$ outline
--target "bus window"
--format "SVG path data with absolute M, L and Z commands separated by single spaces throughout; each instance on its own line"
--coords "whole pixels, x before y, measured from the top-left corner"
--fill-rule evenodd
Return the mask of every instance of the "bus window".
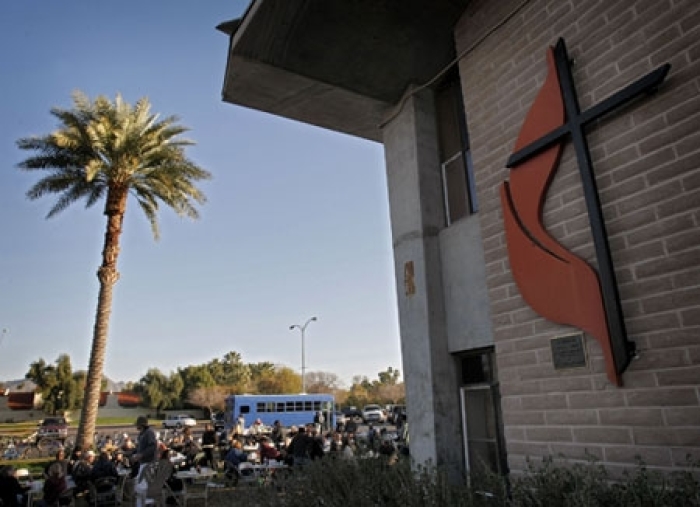
M 277 403 L 277 412 L 285 412 L 285 403 Z
M 295 403 L 295 411 L 301 412 L 304 411 L 304 402 L 300 401 L 299 401 Z
M 294 412 L 295 410 L 295 402 L 291 401 L 286 403 L 286 411 L 289 412 Z
M 248 405 L 242 405 L 240 408 L 240 413 L 242 414 L 246 414 L 250 413 L 250 406 Z

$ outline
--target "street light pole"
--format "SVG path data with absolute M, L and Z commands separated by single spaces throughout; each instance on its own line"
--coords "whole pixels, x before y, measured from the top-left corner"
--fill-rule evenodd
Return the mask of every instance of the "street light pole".
M 318 320 L 315 316 L 310 318 L 302 325 L 295 324 L 290 326 L 290 330 L 297 328 L 301 331 L 301 366 L 302 388 L 302 393 L 305 394 L 306 392 L 305 372 L 306 368 L 305 363 L 305 331 L 310 322 Z

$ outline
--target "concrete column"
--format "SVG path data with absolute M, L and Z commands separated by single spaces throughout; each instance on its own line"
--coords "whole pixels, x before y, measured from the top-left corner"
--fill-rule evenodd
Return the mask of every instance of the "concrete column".
M 396 274 L 403 364 L 405 374 L 411 457 L 418 463 L 435 465 L 446 470 L 454 480 L 461 478 L 464 471 L 459 400 L 455 360 L 449 355 L 441 270 L 439 232 L 444 226 L 445 219 L 433 98 L 433 93 L 426 91 L 409 98 L 400 113 L 386 125 L 383 131 Z

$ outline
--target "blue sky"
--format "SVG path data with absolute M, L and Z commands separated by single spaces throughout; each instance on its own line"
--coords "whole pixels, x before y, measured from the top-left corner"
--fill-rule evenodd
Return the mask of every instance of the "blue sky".
M 380 145 L 221 102 L 228 39 L 214 27 L 243 13 L 249 1 L 193 2 L 189 0 L 123 0 L 119 2 L 25 0 L 0 3 L 0 59 L 3 83 L 0 105 L 0 329 L 8 330 L 0 346 L 0 380 L 21 378 L 38 357 L 52 363 L 62 352 L 71 355 L 74 370 L 87 368 L 98 286 L 95 274 L 100 262 L 105 223 L 99 204 L 87 211 L 81 201 L 51 220 L 44 219 L 55 198 L 28 201 L 24 194 L 38 176 L 17 170 L 16 164 L 29 154 L 16 149 L 17 138 L 50 132 L 57 124 L 49 113 L 51 106 L 71 107 L 71 92 L 77 88 L 92 96 L 122 94 L 129 103 L 147 95 L 157 113 L 178 115 L 197 144 L 188 155 L 215 177 L 201 186 L 209 198 L 198 222 L 184 220 L 165 208 L 160 214 L 161 240 L 154 242 L 146 219 L 131 200 L 125 222 L 105 370 L 112 380 L 136 380 L 153 366 L 167 373 L 187 364 L 201 364 L 231 351 L 241 352 L 244 362 L 270 361 L 300 370 L 301 360 L 300 332 L 288 328 L 317 315 L 306 331 L 306 370 L 336 373 L 347 385 L 355 374 L 373 378 L 388 367 L 401 369 L 398 325 L 383 151 Z

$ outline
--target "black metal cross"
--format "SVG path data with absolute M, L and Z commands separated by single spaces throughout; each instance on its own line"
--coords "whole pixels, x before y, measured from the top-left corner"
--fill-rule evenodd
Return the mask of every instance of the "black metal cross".
M 653 93 L 663 81 L 670 69 L 670 64 L 664 64 L 586 111 L 581 112 L 570 66 L 570 62 L 564 40 L 560 37 L 554 51 L 561 92 L 564 102 L 566 118 L 565 123 L 512 155 L 508 160 L 507 167 L 512 168 L 567 136 L 571 136 L 578 162 L 596 255 L 604 305 L 616 371 L 621 374 L 627 367 L 635 352 L 635 343 L 628 340 L 605 226 L 585 132 L 586 125 L 617 108 L 622 106 L 644 93 Z

